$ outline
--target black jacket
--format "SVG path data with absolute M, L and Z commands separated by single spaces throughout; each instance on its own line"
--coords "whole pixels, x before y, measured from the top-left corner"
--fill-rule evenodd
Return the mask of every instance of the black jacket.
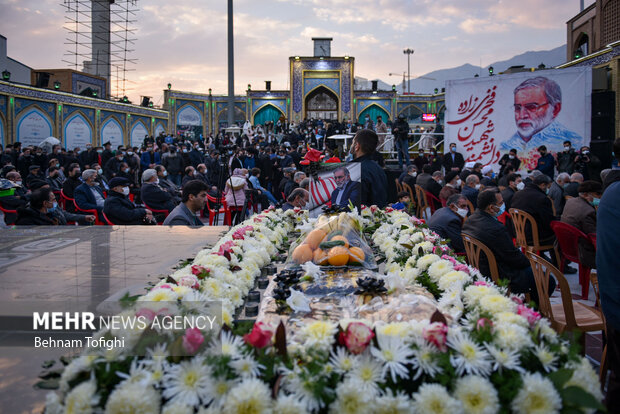
M 58 222 L 52 219 L 47 215 L 40 212 L 29 207 L 27 208 L 18 208 L 18 215 L 17 219 L 15 223 L 17 225 L 58 225 Z
M 173 210 L 175 206 L 172 196 L 157 185 L 148 183 L 144 183 L 141 188 L 141 199 L 146 206 L 153 209 L 160 210 L 168 210 L 169 212 Z
M 137 225 L 144 224 L 143 220 L 146 214 L 146 209 L 136 207 L 124 194 L 113 191 L 109 191 L 108 197 L 105 201 L 103 210 L 105 214 L 112 223 L 118 225 Z
M 551 221 L 554 219 L 551 199 L 537 186 L 533 183 L 527 183 L 524 189 L 513 195 L 511 202 L 511 208 L 520 209 L 532 215 L 538 226 L 539 240 L 541 244 L 547 244 L 546 241 L 556 238 L 550 226 Z M 532 243 L 532 235 L 530 226 L 526 225 L 525 232 L 528 243 Z
M 465 162 L 462 154 L 458 152 L 454 152 L 454 161 L 452 158 L 452 153 L 448 151 L 443 157 L 443 165 L 445 168 L 445 172 L 448 173 L 454 167 L 459 168 L 459 171 L 463 169 Z
M 387 206 L 387 177 L 384 171 L 376 161 L 372 160 L 372 155 L 368 154 L 357 158 L 352 161 L 361 163 L 361 204 L 368 206 L 376 205 L 380 208 Z
M 170 174 L 183 174 L 185 166 L 183 160 L 183 159 L 180 155 L 175 153 L 175 156 L 169 155 L 162 158 L 162 164 Z
M 462 232 L 471 236 L 479 240 L 489 248 L 493 253 L 497 262 L 500 277 L 511 279 L 514 277 L 519 277 L 520 270 L 530 267 L 529 261 L 518 248 L 514 245 L 506 227 L 489 214 L 480 210 L 476 210 L 465 222 L 463 226 Z M 490 276 L 488 261 L 485 255 L 481 254 L 480 265 L 480 270 L 483 275 Z
M 450 247 L 457 252 L 465 252 L 463 241 L 461 235 L 462 220 L 460 216 L 453 211 L 448 207 L 444 207 L 439 209 L 433 214 L 428 223 L 429 228 L 437 233 L 443 238 L 450 239 Z
M 500 160 L 499 163 L 500 167 L 501 165 L 499 175 L 502 176 L 504 175 L 505 168 L 510 165 L 514 167 L 514 172 L 518 171 L 521 164 L 521 160 L 519 158 L 515 157 L 514 159 L 510 159 L 509 154 L 504 154 Z

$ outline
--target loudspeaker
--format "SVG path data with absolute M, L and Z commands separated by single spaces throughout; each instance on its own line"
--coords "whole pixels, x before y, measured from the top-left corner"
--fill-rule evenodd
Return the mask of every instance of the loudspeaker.
M 598 140 L 606 140 L 613 139 L 615 135 L 615 126 L 614 117 L 608 116 L 593 116 L 591 122 L 591 138 L 593 141 Z
M 378 81 L 376 80 L 371 81 L 372 83 L 372 91 L 377 91 L 378 87 Z
M 265 81 L 266 86 L 266 90 L 269 91 L 271 90 L 271 81 Z
M 49 84 L 50 77 L 50 73 L 44 72 L 37 72 L 36 75 L 36 82 L 35 86 L 41 88 L 47 88 Z
M 592 92 L 592 116 L 615 116 L 615 91 L 604 91 L 602 92 Z
M 141 106 L 144 107 L 148 107 L 150 100 L 150 98 L 146 96 L 143 96 L 142 99 Z
M 611 168 L 613 147 L 613 139 L 608 139 L 610 140 L 591 141 L 590 148 L 592 154 L 599 158 L 601 162 L 601 169 Z M 590 179 L 594 179 L 600 182 L 600 177 L 595 178 L 591 177 Z

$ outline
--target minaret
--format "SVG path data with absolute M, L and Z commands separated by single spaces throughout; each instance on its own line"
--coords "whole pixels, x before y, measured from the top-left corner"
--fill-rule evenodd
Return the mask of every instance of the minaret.
M 111 48 L 110 6 L 115 0 L 92 0 L 91 26 L 92 34 L 91 38 L 92 52 L 91 62 L 88 73 L 106 78 L 107 82 L 107 92 L 106 96 L 110 96 L 111 82 L 110 64 Z

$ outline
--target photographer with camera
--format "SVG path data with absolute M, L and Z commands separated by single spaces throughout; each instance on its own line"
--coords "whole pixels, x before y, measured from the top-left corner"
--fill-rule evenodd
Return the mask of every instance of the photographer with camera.
M 601 162 L 599 158 L 594 155 L 590 153 L 589 147 L 583 146 L 580 151 L 580 152 L 575 158 L 575 172 L 582 173 L 584 180 L 591 180 L 600 181 Z
M 409 140 L 408 135 L 410 131 L 410 128 L 408 123 L 403 115 L 399 115 L 397 120 L 393 126 L 392 131 L 394 138 L 398 156 L 399 169 L 402 170 L 403 168 L 403 156 L 404 156 L 406 165 L 409 166 L 410 164 L 409 151 L 408 149 L 409 145 Z

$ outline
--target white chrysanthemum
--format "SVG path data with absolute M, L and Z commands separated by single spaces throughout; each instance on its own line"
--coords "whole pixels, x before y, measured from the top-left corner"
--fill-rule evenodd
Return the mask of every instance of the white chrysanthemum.
M 543 366 L 544 370 L 548 373 L 557 369 L 556 365 L 558 358 L 556 354 L 550 351 L 547 347 L 542 344 L 536 346 L 533 350 L 534 354 L 539 360 Z
M 372 397 L 364 392 L 360 392 L 360 384 L 354 380 L 347 380 L 338 384 L 336 391 L 336 399 L 330 406 L 330 413 L 339 414 L 356 414 L 373 413 Z
M 442 276 L 438 281 L 438 285 L 440 289 L 445 290 L 462 287 L 466 283 L 470 281 L 470 277 L 467 273 L 460 271 L 450 271 Z
M 423 252 L 428 253 L 432 251 L 434 247 L 433 243 L 432 243 L 428 241 L 424 241 L 419 243 L 418 243 L 414 246 L 412 250 L 415 254 L 419 254 L 419 249 L 423 249 Z
M 335 352 L 333 349 L 330 353 L 330 357 L 329 362 L 337 373 L 344 374 L 348 372 L 352 369 L 356 362 L 356 356 L 350 353 L 343 347 L 338 347 Z
M 194 408 L 182 402 L 175 402 L 171 401 L 162 407 L 161 414 L 194 414 Z
M 64 414 L 64 408 L 61 403 L 59 395 L 55 392 L 49 392 L 46 396 L 45 408 L 44 412 L 47 414 Z
M 457 380 L 454 392 L 454 396 L 461 402 L 465 414 L 493 414 L 497 413 L 500 407 L 498 395 L 496 389 L 488 380 L 478 376 L 467 376 Z
M 407 414 L 411 413 L 411 401 L 404 392 L 400 391 L 395 395 L 390 389 L 387 389 L 383 395 L 375 399 L 374 410 L 374 414 Z
M 88 356 L 81 356 L 74 359 L 66 366 L 61 375 L 59 383 L 59 387 L 61 391 L 66 393 L 69 389 L 68 383 L 75 379 L 78 374 L 84 371 L 88 371 L 91 367 L 93 362 L 96 358 L 95 354 Z
M 422 271 L 425 271 L 430 265 L 439 260 L 440 260 L 440 256 L 433 254 L 428 254 L 424 256 L 423 256 L 417 260 L 416 267 Z
M 296 367 L 293 370 L 283 369 L 282 386 L 285 391 L 289 393 L 305 407 L 307 411 L 314 412 L 324 407 L 325 404 L 321 397 L 327 397 L 333 393 L 333 390 L 328 389 L 324 389 L 324 396 L 319 396 L 315 395 L 315 379 L 302 372 L 300 368 Z
M 233 369 L 237 375 L 243 378 L 255 378 L 259 376 L 261 372 L 265 367 L 257 362 L 252 356 L 247 355 L 239 358 L 230 362 L 229 366 L 233 368 Z
M 436 283 L 439 281 L 442 276 L 449 272 L 453 271 L 453 266 L 451 261 L 445 260 L 437 260 L 428 267 L 428 273 L 431 279 Z
M 442 372 L 442 368 L 438 365 L 436 349 L 432 346 L 421 340 L 413 350 L 413 354 L 412 363 L 413 369 L 416 373 L 413 378 L 414 380 L 419 378 L 423 373 L 432 377 Z
M 70 391 L 65 400 L 65 414 L 89 414 L 94 412 L 94 408 L 97 404 L 99 400 L 99 396 L 96 394 L 97 388 L 95 381 L 85 381 L 80 384 Z
M 375 326 L 376 331 L 379 336 L 395 336 L 401 338 L 405 338 L 409 336 L 412 332 L 412 325 L 407 322 L 393 322 L 389 323 L 382 323 Z
M 157 414 L 160 410 L 161 395 L 151 386 L 145 387 L 138 383 L 130 383 L 126 385 L 119 385 L 110 395 L 107 401 L 105 409 L 105 414 L 123 414 L 127 413 L 142 414 Z
M 157 302 L 173 302 L 178 299 L 178 295 L 173 290 L 165 288 L 152 289 L 148 294 L 147 294 L 137 299 L 138 301 Z
M 480 299 L 486 296 L 490 295 L 499 294 L 498 290 L 494 287 L 489 285 L 483 285 L 479 286 L 471 285 L 465 289 L 463 296 L 464 301 L 466 305 L 471 306 L 477 306 Z
M 514 349 L 506 349 L 506 350 L 487 344 L 486 343 L 486 347 L 490 355 L 494 358 L 493 369 L 495 371 L 500 371 L 505 368 L 506 369 L 515 370 L 521 372 L 525 372 L 520 363 L 520 358 L 519 351 Z
M 504 312 L 500 312 L 493 315 L 493 318 L 495 322 L 500 324 L 505 323 L 516 324 L 524 327 L 525 328 L 529 328 L 529 323 L 526 318 L 516 313 L 509 311 Z
M 379 348 L 371 347 L 371 354 L 377 359 L 383 363 L 383 367 L 382 374 L 383 378 L 387 377 L 388 371 L 393 382 L 397 382 L 397 378 L 409 379 L 409 375 L 406 365 L 410 363 L 410 358 L 413 354 L 411 348 L 398 336 L 392 336 L 378 335 L 377 340 Z
M 357 361 L 352 370 L 348 373 L 346 377 L 359 383 L 358 391 L 365 393 L 374 397 L 379 391 L 378 383 L 382 380 L 383 375 L 382 372 L 384 367 L 367 353 L 357 359 Z
M 326 321 L 317 321 L 304 325 L 302 329 L 298 332 L 306 348 L 311 348 L 316 347 L 322 349 L 327 349 L 332 345 L 337 328 L 333 323 Z
M 231 389 L 223 405 L 223 412 L 230 414 L 255 413 L 271 413 L 271 390 L 261 380 L 255 379 L 246 379 Z
M 183 361 L 178 364 L 167 365 L 163 380 L 163 391 L 162 395 L 172 403 L 179 403 L 186 404 L 192 407 L 196 407 L 200 404 L 208 404 L 212 399 L 212 385 L 210 379 L 211 373 L 209 367 L 203 364 L 201 360 L 197 358 Z
M 273 414 L 304 414 L 308 413 L 306 407 L 298 400 L 292 395 L 285 395 L 281 393 L 278 397 L 274 404 L 273 409 Z
M 562 405 L 561 399 L 553 384 L 549 379 L 545 378 L 538 372 L 533 374 L 526 374 L 522 377 L 523 383 L 522 387 L 512 402 L 511 405 L 513 411 L 518 414 L 549 414 L 558 413 Z
M 229 356 L 233 359 L 239 358 L 241 355 L 243 343 L 244 343 L 242 338 L 233 334 L 228 331 L 221 331 L 220 338 L 215 338 L 212 342 L 209 352 L 215 355 L 220 355 Z
M 586 391 L 594 396 L 598 401 L 602 401 L 603 397 L 602 393 L 600 389 L 600 384 L 598 376 L 591 364 L 586 358 L 580 358 L 579 362 L 569 362 L 568 367 L 574 370 L 572 376 L 565 386 L 577 386 L 582 388 Z
M 498 294 L 491 294 L 483 297 L 479 299 L 479 305 L 483 310 L 493 314 L 501 312 L 514 312 L 517 307 L 516 303 L 511 300 L 505 296 Z
M 413 405 L 415 413 L 426 414 L 453 414 L 462 413 L 462 407 L 458 400 L 450 396 L 447 390 L 441 384 L 423 384 L 413 396 Z
M 557 332 L 552 328 L 549 319 L 541 318 L 537 323 L 538 329 L 539 327 L 539 332 L 542 338 L 552 343 L 557 343 L 559 339 Z
M 500 348 L 506 349 L 521 350 L 522 348 L 529 347 L 533 345 L 532 339 L 529 330 L 519 325 L 503 323 L 501 324 L 495 324 L 495 330 L 496 336 L 494 342 Z
M 221 407 L 230 391 L 235 384 L 235 382 L 226 380 L 226 378 L 218 377 L 214 377 L 210 380 L 212 381 L 213 396 L 213 400 L 211 403 L 211 407 Z
M 448 335 L 448 346 L 457 352 L 450 355 L 450 361 L 455 368 L 458 375 L 462 375 L 465 373 L 486 376 L 490 374 L 492 362 L 489 354 L 486 350 L 476 343 L 465 333 L 460 332 Z
M 179 299 L 183 299 L 185 295 L 186 295 L 194 291 L 195 290 L 187 286 L 174 286 L 173 289 L 173 291 L 177 294 Z

